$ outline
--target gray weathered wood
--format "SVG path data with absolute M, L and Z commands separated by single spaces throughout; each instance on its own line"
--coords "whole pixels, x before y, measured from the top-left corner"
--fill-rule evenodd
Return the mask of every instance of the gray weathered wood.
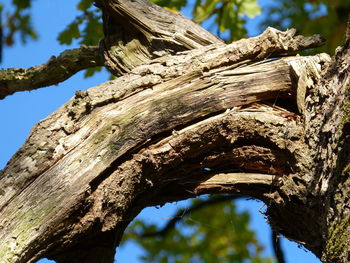
M 152 74 L 152 70 L 159 69 L 162 63 L 150 65 L 148 75 L 143 75 L 144 67 L 136 68 L 131 74 L 87 91 L 77 93 L 73 99 L 35 127 L 26 143 L 13 158 L 3 172 L 0 184 L 2 190 L 1 207 L 1 230 L 0 235 L 4 245 L 0 250 L 0 254 L 5 258 L 13 247 L 22 255 L 18 260 L 29 260 L 35 243 L 39 249 L 42 238 L 53 238 L 52 234 L 64 237 L 69 229 L 77 227 L 73 222 L 69 223 L 71 215 L 84 208 L 83 204 L 88 196 L 94 196 L 95 184 L 114 174 L 117 164 L 144 145 L 150 143 L 162 133 L 171 132 L 186 124 L 200 119 L 205 116 L 224 111 L 229 108 L 246 105 L 259 101 L 292 96 L 296 89 L 290 70 L 292 61 L 301 60 L 318 61 L 319 57 L 307 58 L 290 58 L 237 65 L 226 64 L 221 68 L 214 67 L 205 71 L 192 69 L 176 78 L 171 66 L 166 66 L 173 79 L 159 78 L 157 70 Z M 69 233 L 69 237 L 82 231 L 86 231 L 97 219 L 93 212 L 90 219 L 77 229 L 77 233 Z M 90 205 L 86 204 L 85 210 L 97 201 L 92 197 Z M 128 174 L 133 181 L 138 182 L 134 175 Z M 118 214 L 123 211 L 120 206 Z M 66 226 L 73 223 L 70 228 Z M 181 57 L 191 56 L 187 54 Z
M 111 262 L 114 248 L 119 242 L 126 226 L 144 207 L 211 193 L 231 193 L 248 195 L 263 200 L 268 206 L 266 214 L 273 229 L 308 248 L 325 262 L 346 263 L 349 252 L 348 238 L 349 206 L 349 131 L 349 38 L 328 69 L 329 57 L 323 54 L 311 57 L 279 57 L 322 44 L 323 38 L 295 36 L 295 30 L 283 32 L 270 28 L 260 36 L 225 45 L 213 38 L 205 43 L 205 31 L 176 15 L 158 8 L 144 0 L 128 1 L 96 1 L 103 11 L 106 37 L 102 43 L 108 67 L 121 77 L 85 91 L 77 91 L 75 97 L 34 127 L 26 142 L 0 173 L 0 258 L 5 262 L 34 262 L 43 255 L 61 262 Z M 128 29 L 135 42 L 116 46 L 116 42 Z M 145 48 L 133 59 L 119 59 L 136 47 Z M 157 12 L 162 14 L 152 23 L 152 18 Z

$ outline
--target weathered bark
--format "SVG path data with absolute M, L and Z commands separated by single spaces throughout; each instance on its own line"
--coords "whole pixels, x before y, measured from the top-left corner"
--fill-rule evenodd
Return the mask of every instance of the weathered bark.
M 94 2 L 103 10 L 104 31 L 105 37 L 101 43 L 105 50 L 104 53 L 105 63 L 108 69 L 116 75 L 120 75 L 128 72 L 136 66 L 144 64 L 151 59 L 167 55 L 216 43 L 223 43 L 221 40 L 183 16 L 168 11 L 146 0 L 126 1 L 103 1 L 99 0 Z
M 57 84 L 67 79 L 79 71 L 86 68 L 104 65 L 102 51 L 99 47 L 91 47 L 83 46 L 77 49 L 67 50 L 60 54 L 58 57 L 52 56 L 48 62 L 42 65 L 35 66 L 27 69 L 21 68 L 12 68 L 4 70 L 0 70 L 0 99 L 3 99 L 7 96 L 20 91 L 28 91 L 52 85 Z
M 22 68 L 14 68 L 0 71 L 0 100 L 19 91 L 28 91 L 56 84 L 65 80 L 81 70 L 97 66 L 106 66 L 114 75 L 119 76 L 131 70 L 137 66 L 146 63 L 152 59 L 186 50 L 216 43 L 224 42 L 183 16 L 175 14 L 144 0 L 137 1 L 122 1 L 116 4 L 109 4 L 105 1 L 94 1 L 102 8 L 103 12 L 105 38 L 95 47 L 82 46 L 77 49 L 67 50 L 57 57 L 52 56 L 47 63 L 26 69 Z
M 273 229 L 308 248 L 325 262 L 348 262 L 349 248 L 349 175 L 348 125 L 349 39 L 326 72 L 329 59 L 325 54 L 309 57 L 296 56 L 276 58 L 321 44 L 322 38 L 294 36 L 294 31 L 281 32 L 270 28 L 258 37 L 238 41 L 229 45 L 203 40 L 204 31 L 194 27 L 181 17 L 174 27 L 167 25 L 176 15 L 158 8 L 144 0 L 130 1 L 98 1 L 104 13 L 106 32 L 104 55 L 110 70 L 118 74 L 127 73 L 115 80 L 76 94 L 69 102 L 35 126 L 25 144 L 13 157 L 1 173 L 0 182 L 0 237 L 2 241 L 0 256 L 5 262 L 33 262 L 44 255 L 60 262 L 112 262 L 112 255 L 128 223 L 145 207 L 210 193 L 239 193 L 263 200 L 268 207 L 267 214 Z M 111 31 L 112 25 L 119 25 L 131 30 L 133 37 L 139 36 L 137 46 L 143 48 L 135 60 L 121 59 L 135 43 L 128 45 L 130 39 L 123 44 L 124 50 L 115 53 L 115 37 Z M 196 45 L 187 45 L 189 39 L 175 38 L 177 30 L 182 37 L 191 31 L 191 39 Z M 162 19 L 150 20 L 156 13 Z M 318 85 L 322 73 L 323 81 Z
M 307 133 L 313 136 L 307 136 L 312 153 L 312 170 L 314 175 L 310 191 L 313 195 L 317 196 L 324 201 L 322 218 L 323 224 L 321 227 L 322 233 L 323 248 L 321 256 L 322 260 L 326 262 L 350 262 L 350 208 L 349 200 L 350 192 L 350 175 L 349 171 L 350 159 L 350 142 L 349 138 L 350 110 L 349 106 L 350 98 L 350 24 L 348 24 L 347 40 L 344 46 L 338 49 L 330 67 L 324 76 L 322 81 L 316 90 L 315 88 L 308 98 Z
M 186 18 L 182 16 L 163 9 L 145 0 L 125 1 L 118 2 L 96 1 L 103 11 L 105 39 L 101 40 L 98 47 L 91 47 L 83 46 L 78 49 L 67 50 L 57 57 L 53 56 L 47 63 L 26 69 L 22 68 L 14 68 L 0 71 L 0 100 L 19 91 L 28 91 L 56 84 L 65 80 L 81 70 L 97 66 L 106 66 L 114 75 L 119 76 L 130 71 L 137 66 L 144 64 L 155 58 L 162 57 L 171 54 L 212 44 L 224 44 L 221 40 Z M 285 45 L 289 48 L 288 53 L 319 45 L 324 40 L 313 38 L 302 38 L 297 41 Z M 283 42 L 287 41 L 295 32 L 291 31 L 289 35 L 284 36 Z M 266 50 L 265 52 L 272 52 L 271 56 L 275 50 Z M 260 57 L 265 57 L 264 53 Z

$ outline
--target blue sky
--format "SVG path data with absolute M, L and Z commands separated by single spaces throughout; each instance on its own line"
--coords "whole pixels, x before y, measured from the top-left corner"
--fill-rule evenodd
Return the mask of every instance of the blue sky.
M 3 126 L 0 130 L 0 170 L 4 167 L 9 159 L 24 142 L 29 133 L 32 126 L 55 110 L 73 96 L 76 90 L 83 90 L 96 85 L 107 80 L 109 76 L 105 71 L 87 79 L 83 79 L 83 73 L 79 73 L 59 85 L 30 92 L 21 92 L 0 101 L 0 120 Z M 46 62 L 52 55 L 56 55 L 68 48 L 75 48 L 77 44 L 69 47 L 59 45 L 56 39 L 59 32 L 75 17 L 77 0 L 65 1 L 37 0 L 33 2 L 33 23 L 39 34 L 39 40 L 23 45 L 18 41 L 14 47 L 5 49 L 1 68 L 16 67 L 28 67 Z M 259 238 L 266 248 L 265 254 L 273 256 L 270 240 L 270 230 L 259 210 L 263 206 L 261 202 L 253 201 L 237 201 L 239 211 L 248 210 L 252 216 L 251 228 L 256 231 Z M 154 222 L 165 225 L 168 217 L 172 216 L 176 208 L 183 207 L 188 202 L 178 202 L 173 204 L 169 204 L 160 209 L 152 208 L 146 209 L 138 216 L 150 222 Z M 315 263 L 320 262 L 312 253 L 299 249 L 295 243 L 282 239 L 283 245 L 288 263 L 300 262 Z M 142 251 L 134 244 L 130 242 L 118 249 L 117 262 L 124 263 L 139 263 L 138 257 Z M 258 34 L 256 27 L 257 19 L 248 23 L 250 35 Z M 1 0 L 5 6 L 9 6 L 11 0 Z M 185 14 L 190 15 L 189 9 L 185 9 Z M 47 260 L 40 260 L 41 263 L 48 262 Z M 264 0 L 262 4 L 268 2 Z

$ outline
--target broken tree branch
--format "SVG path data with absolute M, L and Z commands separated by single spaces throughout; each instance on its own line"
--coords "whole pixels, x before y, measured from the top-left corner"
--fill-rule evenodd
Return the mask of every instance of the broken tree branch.
M 58 57 L 52 57 L 47 63 L 27 69 L 9 69 L 0 71 L 0 99 L 19 91 L 28 91 L 51 85 L 57 84 L 65 80 L 79 71 L 90 67 L 106 65 L 113 73 L 118 74 L 128 72 L 134 68 L 149 61 L 150 57 L 139 59 L 135 59 L 127 62 L 120 59 L 129 59 L 137 55 L 137 49 L 129 43 L 125 47 L 130 48 L 134 56 L 126 56 L 122 51 L 112 56 L 117 60 L 112 63 L 107 57 L 111 57 L 111 54 L 103 59 L 100 47 L 82 47 L 78 49 L 67 50 Z M 324 41 L 320 36 L 316 35 L 311 37 L 295 36 L 295 30 L 292 29 L 285 32 L 282 32 L 272 28 L 269 28 L 260 35 L 253 38 L 240 40 L 229 45 L 219 44 L 194 50 L 188 55 L 180 55 L 179 59 L 184 66 L 192 67 L 192 63 L 201 63 L 204 70 L 219 66 L 225 63 L 233 63 L 244 60 L 258 60 L 263 58 L 274 57 L 280 55 L 292 54 L 300 50 L 306 49 L 322 45 Z M 157 60 L 162 61 L 163 66 L 170 57 L 164 56 Z M 115 72 L 116 68 L 124 67 L 122 71 Z M 185 61 L 190 58 L 193 61 Z M 218 64 L 214 64 L 216 60 Z M 172 77 L 168 73 L 168 77 Z M 142 52 L 139 54 L 146 54 Z
M 13 262 L 32 262 L 45 254 L 56 260 L 77 252 L 75 244 L 68 241 L 85 237 L 81 245 L 94 247 L 98 236 L 113 232 L 117 233 L 116 244 L 128 222 L 145 206 L 194 196 L 199 194 L 228 192 L 249 195 L 266 201 L 283 202 L 279 192 L 280 180 L 274 180 L 283 176 L 285 181 L 291 180 L 289 176 L 299 171 L 307 158 L 302 138 L 303 130 L 298 126 L 300 117 L 287 110 L 277 110 L 272 106 L 248 106 L 254 102 L 294 97 L 297 90 L 298 73 L 309 70 L 309 64 L 301 61 L 309 61 L 318 71 L 323 60 L 321 56 L 307 58 L 261 59 L 289 54 L 322 44 L 324 40 L 317 36 L 308 38 L 295 36 L 295 31 L 291 30 L 284 32 L 269 28 L 260 36 L 226 45 L 219 43 L 186 51 L 189 47 L 181 39 L 156 30 L 160 35 L 155 36 L 145 29 L 144 24 L 131 20 L 126 27 L 146 36 L 132 38 L 151 45 L 149 60 L 137 59 L 120 63 L 119 58 L 125 58 L 124 52 L 113 54 L 108 50 L 110 68 L 129 73 L 115 80 L 83 92 L 77 92 L 75 97 L 46 119 L 34 127 L 26 143 L 10 161 L 2 173 L 0 181 L 0 237 L 5 245 L 0 248 L 0 256 Z M 108 13 L 105 19 L 120 22 L 120 7 L 125 3 L 132 4 L 146 1 L 117 1 L 114 7 L 115 14 Z M 202 167 L 215 167 L 215 175 L 202 172 Z M 232 181 L 226 174 L 234 176 L 240 174 L 240 180 Z M 132 50 L 136 47 L 128 41 L 124 45 Z M 189 169 L 173 169 L 180 164 Z M 264 142 L 253 146 L 250 140 Z M 54 241 L 48 246 L 43 246 L 48 239 Z M 159 48 L 167 53 L 154 53 Z M 200 162 L 199 166 L 193 165 L 194 160 Z M 304 68 L 299 70 L 293 70 L 294 66 Z M 175 44 L 183 49 L 171 48 Z M 233 107 L 232 112 L 222 113 Z M 301 63 L 290 63 L 298 59 Z M 213 149 L 222 149 L 219 153 Z M 30 221 L 31 229 L 27 227 Z
M 136 66 L 147 63 L 150 60 L 159 57 L 212 44 L 224 42 L 218 38 L 190 20 L 180 14 L 176 14 L 158 6 L 151 2 L 146 0 L 138 0 L 136 1 L 95 1 L 96 4 L 103 12 L 104 31 L 105 37 L 102 42 L 104 49 L 104 54 L 107 68 L 115 75 L 121 75 L 129 71 Z
M 145 164 L 140 160 L 136 161 L 135 166 L 128 164 L 119 171 L 119 164 L 143 147 L 184 126 L 196 122 L 200 122 L 203 117 L 220 113 L 229 108 L 286 95 L 291 97 L 295 88 L 289 61 L 307 59 L 302 57 L 288 58 L 236 66 L 225 61 L 220 70 L 218 61 L 212 58 L 213 68 L 205 71 L 196 71 L 193 63 L 185 75 L 187 66 L 181 69 L 176 55 L 173 66 L 165 66 L 169 71 L 157 71 L 163 62 L 151 64 L 147 75 L 143 74 L 145 67 L 137 68 L 131 73 L 116 80 L 77 94 L 73 99 L 35 127 L 26 143 L 12 159 L 6 167 L 0 180 L 0 212 L 2 216 L 0 235 L 5 244 L 0 250 L 0 256 L 8 253 L 7 249 L 12 249 L 11 240 L 4 239 L 10 231 L 17 237 L 16 253 L 23 255 L 22 260 L 38 257 L 44 250 L 37 251 L 31 248 L 33 244 L 39 248 L 44 236 L 52 233 L 63 238 L 86 232 L 95 221 L 104 222 L 101 226 L 104 231 L 111 231 L 118 223 L 124 225 L 130 214 L 122 218 L 115 214 L 115 206 L 111 204 L 112 212 L 105 208 L 101 212 L 96 198 L 104 200 L 104 195 L 95 194 L 101 183 L 110 177 L 118 180 L 129 178 L 135 187 L 144 180 L 142 172 L 139 178 L 136 171 L 142 171 L 138 165 L 145 165 L 155 157 L 145 156 Z M 294 114 L 287 111 L 275 111 L 270 106 L 253 108 L 256 114 L 252 112 L 232 114 L 237 117 L 224 124 L 219 120 L 211 126 L 205 123 L 204 127 L 212 129 L 216 135 L 224 134 L 227 128 L 233 126 L 240 129 L 228 136 L 253 133 L 263 122 L 265 135 L 261 134 L 258 138 L 268 138 L 273 131 L 273 126 L 269 126 L 268 121 L 276 122 L 276 128 L 285 130 L 284 125 L 297 132 L 289 119 L 294 120 Z M 220 184 L 200 186 L 196 180 L 188 186 L 188 177 L 180 176 L 179 189 L 192 196 L 213 191 L 222 192 L 229 189 L 245 194 L 250 193 L 254 188 L 257 195 L 262 198 L 272 189 L 271 184 L 251 183 L 248 188 L 246 183 L 235 185 Z M 241 154 L 247 151 L 255 156 L 266 156 L 266 165 L 260 167 L 255 173 L 276 174 L 287 172 L 282 170 L 289 165 L 279 164 L 274 152 L 252 147 L 247 147 L 227 154 L 234 157 L 238 166 Z M 59 227 L 77 209 L 82 211 L 85 223 L 69 234 Z M 135 214 L 143 207 L 154 203 L 183 197 L 172 190 L 172 196 L 166 188 L 168 177 L 164 180 L 164 197 L 159 193 L 163 188 L 153 192 L 159 194 L 155 200 L 144 198 L 151 203 L 136 205 L 133 210 Z M 30 238 L 21 236 L 28 233 L 28 229 L 24 230 L 27 220 L 33 222 L 33 231 Z M 13 216 L 18 217 L 17 212 L 25 213 L 28 219 L 19 221 L 14 220 Z M 286 144 L 287 137 L 294 134 L 290 131 L 283 137 L 277 145 Z M 160 167 L 168 165 L 166 159 L 162 158 L 155 165 Z M 238 168 L 250 171 L 255 170 L 253 162 L 248 162 L 250 166 Z M 125 204 L 132 201 L 132 195 L 125 193 Z M 92 196 L 88 206 L 81 208 L 87 197 Z M 200 131 L 197 136 L 198 140 L 209 146 L 208 141 L 200 137 Z M 176 149 L 185 148 L 175 142 L 169 144 Z M 214 156 L 207 160 L 203 167 L 209 167 L 208 162 L 215 162 Z M 38 198 L 42 200 L 33 207 L 31 201 Z M 192 54 L 182 54 L 188 63 Z M 116 208 L 121 214 L 128 206 Z M 175 132 L 173 139 L 180 140 L 181 136 Z M 203 64 L 199 63 L 199 68 L 207 63 L 207 59 L 203 59 Z M 19 210 L 13 210 L 13 205 L 23 207 Z M 189 156 L 184 152 L 179 154 L 175 152 L 177 156 Z M 60 228 L 52 232 L 52 224 Z M 204 182 L 208 174 L 202 174 Z M 221 125 L 222 132 L 216 132 Z M 201 57 L 197 55 L 197 61 L 201 61 Z M 128 190 L 116 188 L 115 191 Z M 170 80 L 167 74 L 174 76 Z M 162 79 L 158 74 L 165 74 Z M 196 145 L 196 152 L 201 153 Z M 281 132 L 276 131 L 277 138 Z M 169 57 L 166 62 L 172 63 Z M 105 200 L 113 200 L 112 196 Z M 246 126 L 246 132 L 241 131 Z M 248 154 L 244 159 L 249 160 Z M 111 183 L 108 188 L 116 184 Z
M 101 55 L 101 51 L 99 47 L 91 47 L 83 46 L 85 47 L 63 51 L 58 57 L 52 56 L 49 61 L 44 64 L 25 69 L 21 68 L 13 68 L 2 70 L 0 70 L 0 99 L 3 99 L 7 96 L 20 91 L 29 91 L 48 86 L 57 84 L 67 79 L 79 71 L 91 67 L 100 66 L 104 65 L 103 60 Z

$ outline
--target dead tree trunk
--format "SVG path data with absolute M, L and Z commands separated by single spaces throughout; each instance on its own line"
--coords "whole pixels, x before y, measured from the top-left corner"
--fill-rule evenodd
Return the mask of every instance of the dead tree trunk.
M 282 32 L 269 28 L 262 35 L 227 45 L 186 19 L 158 7 L 145 0 L 129 1 L 95 1 L 102 10 L 106 37 L 101 42 L 97 56 L 119 78 L 84 91 L 80 91 L 67 103 L 35 126 L 25 144 L 13 157 L 1 173 L 0 182 L 0 257 L 3 262 L 33 262 L 44 256 L 63 262 L 113 262 L 114 251 L 128 223 L 145 207 L 210 193 L 239 193 L 265 201 L 270 224 L 275 230 L 303 245 L 317 255 L 324 262 L 349 262 L 350 249 L 349 148 L 349 70 L 350 56 L 349 39 L 332 60 L 325 54 L 308 57 L 287 55 L 322 44 L 322 38 L 295 36 L 293 30 Z M 22 79 L 4 78 L 3 85 L 9 87 Z

